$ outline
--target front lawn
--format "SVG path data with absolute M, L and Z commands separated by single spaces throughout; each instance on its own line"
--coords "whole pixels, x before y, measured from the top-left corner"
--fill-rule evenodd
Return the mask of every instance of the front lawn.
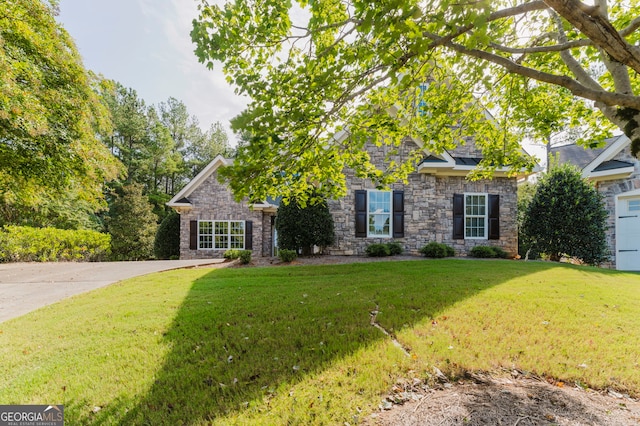
M 324 266 L 178 270 L 129 280 L 58 303 L 0 325 L 0 404 L 64 404 L 67 424 L 332 424 L 355 423 L 376 409 L 383 394 L 401 377 L 429 378 L 434 366 L 453 377 L 467 370 L 518 369 L 592 387 L 616 389 L 640 397 L 640 275 L 546 263 L 507 261 L 428 260 Z M 377 311 L 376 320 L 408 350 L 408 356 L 371 323 L 371 313 Z

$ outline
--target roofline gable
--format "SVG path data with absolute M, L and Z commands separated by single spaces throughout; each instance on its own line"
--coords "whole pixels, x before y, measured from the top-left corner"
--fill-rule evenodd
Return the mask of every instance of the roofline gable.
M 598 178 L 604 174 L 600 172 L 594 172 L 594 170 L 604 162 L 612 159 L 630 144 L 630 139 L 623 134 L 617 136 L 617 139 L 612 143 L 594 159 L 582 169 L 582 174 L 584 178 Z
M 233 165 L 233 160 L 227 159 L 220 155 L 218 155 L 180 191 L 169 201 L 165 204 L 170 207 L 187 207 L 185 203 L 180 202 L 183 198 L 187 198 L 192 193 L 221 166 Z

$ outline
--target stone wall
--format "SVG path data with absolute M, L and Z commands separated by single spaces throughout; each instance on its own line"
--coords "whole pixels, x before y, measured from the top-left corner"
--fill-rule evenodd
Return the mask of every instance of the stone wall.
M 355 190 L 376 189 L 370 181 L 355 177 L 353 171 L 347 169 L 346 173 L 348 192 L 342 200 L 329 200 L 329 206 L 334 218 L 336 237 L 336 243 L 327 249 L 330 254 L 341 255 L 363 255 L 367 246 L 373 243 L 384 243 L 392 240 L 400 243 L 408 253 L 417 254 L 420 248 L 432 241 L 448 244 L 456 250 L 456 255 L 466 256 L 470 249 L 477 245 L 490 245 L 499 246 L 512 255 L 517 254 L 517 226 L 516 222 L 517 202 L 516 178 L 496 178 L 492 180 L 470 181 L 463 177 L 444 176 L 440 177 L 415 172 L 408 176 L 408 183 L 395 183 L 390 190 L 404 190 L 404 219 L 405 223 L 404 238 L 395 239 L 387 238 L 369 238 L 355 237 Z M 466 192 L 474 192 L 500 195 L 500 240 L 454 240 L 452 232 L 453 228 L 453 194 Z M 385 163 L 386 149 L 370 146 L 369 151 L 373 163 L 380 167 Z M 399 156 L 407 157 L 406 151 L 416 147 L 409 141 L 404 147 L 405 152 L 400 152 Z M 473 146 L 467 146 L 469 153 L 473 151 Z
M 611 263 L 602 266 L 615 268 L 616 244 L 616 237 L 615 232 L 616 218 L 615 214 L 616 210 L 616 196 L 623 193 L 635 190 L 640 189 L 640 161 L 631 155 L 629 146 L 612 159 L 629 162 L 635 165 L 634 171 L 630 177 L 623 179 L 610 180 L 598 182 L 596 185 L 597 190 L 604 196 L 605 207 L 608 212 L 607 228 L 606 233 L 607 244 L 609 248 L 611 256 Z
M 180 259 L 197 259 L 222 258 L 225 250 L 189 250 L 190 228 L 190 220 L 249 220 L 253 222 L 253 256 L 271 256 L 271 232 L 269 215 L 259 211 L 252 211 L 246 202 L 239 203 L 235 201 L 228 186 L 219 182 L 217 172 L 214 172 L 187 197 L 193 206 L 191 210 L 182 212 L 180 216 Z

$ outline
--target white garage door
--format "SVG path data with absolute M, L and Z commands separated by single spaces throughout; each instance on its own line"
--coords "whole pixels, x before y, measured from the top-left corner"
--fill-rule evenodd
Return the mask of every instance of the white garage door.
M 618 270 L 640 271 L 640 196 L 622 197 L 618 198 L 617 219 L 617 233 L 616 237 L 617 243 L 616 252 L 617 250 L 616 266 Z

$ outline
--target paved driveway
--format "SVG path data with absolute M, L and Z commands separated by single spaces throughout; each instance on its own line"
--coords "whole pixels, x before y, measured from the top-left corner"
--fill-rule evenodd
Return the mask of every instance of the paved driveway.
M 194 267 L 221 263 L 223 260 L 167 260 L 163 261 L 127 262 L 70 262 L 48 263 L 0 263 L 0 322 L 20 316 L 43 306 L 51 304 L 68 297 L 111 284 L 132 277 L 173 269 Z

